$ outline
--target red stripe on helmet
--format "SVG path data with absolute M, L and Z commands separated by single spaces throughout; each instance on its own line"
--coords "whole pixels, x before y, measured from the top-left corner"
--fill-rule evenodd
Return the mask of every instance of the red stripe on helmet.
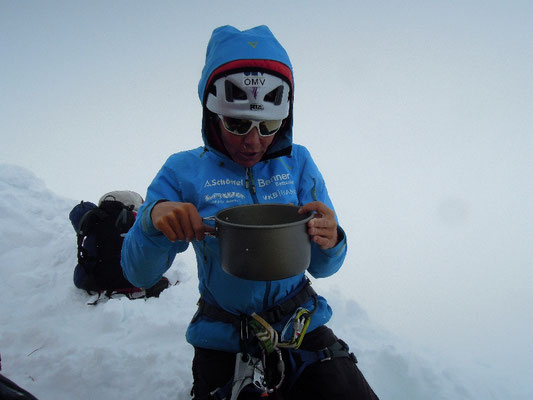
M 262 70 L 266 70 L 274 72 L 283 77 L 289 82 L 292 91 L 293 86 L 292 71 L 288 66 L 278 61 L 261 59 L 244 59 L 242 60 L 235 60 L 222 65 L 211 74 L 206 85 L 206 90 L 210 85 L 214 78 L 220 75 L 233 70 L 249 68 L 257 68 Z

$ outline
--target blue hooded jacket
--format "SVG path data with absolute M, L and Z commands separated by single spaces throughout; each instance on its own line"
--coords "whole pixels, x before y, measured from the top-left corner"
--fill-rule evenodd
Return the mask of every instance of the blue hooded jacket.
M 262 160 L 252 167 L 246 168 L 234 162 L 221 144 L 205 104 L 207 90 L 216 77 L 226 73 L 247 69 L 268 71 L 285 79 L 294 91 L 292 68 L 288 55 L 265 25 L 243 31 L 227 25 L 214 30 L 207 49 L 206 60 L 198 90 L 204 111 L 202 130 L 204 146 L 171 155 L 149 186 L 145 202 L 139 211 L 136 222 L 125 238 L 122 251 L 122 266 L 125 275 L 130 282 L 139 287 L 152 287 L 170 267 L 177 254 L 185 251 L 190 243 L 183 241 L 171 242 L 153 226 L 150 215 L 151 209 L 160 200 L 194 203 L 201 217 L 213 216 L 222 209 L 234 206 L 257 203 L 289 203 L 301 205 L 318 200 L 333 208 L 322 177 L 306 148 L 292 143 L 292 106 L 288 116 Z M 303 273 L 295 277 L 274 281 L 249 281 L 230 275 L 223 270 L 220 264 L 218 238 L 207 237 L 202 241 L 192 241 L 198 265 L 199 292 L 205 301 L 236 315 L 259 313 L 280 303 L 296 289 L 305 277 Z M 193 346 L 233 352 L 239 352 L 239 334 L 233 325 L 200 316 L 189 325 L 186 338 Z M 333 249 L 323 250 L 313 243 L 311 261 L 307 271 L 315 278 L 327 277 L 336 272 L 343 263 L 347 247 L 344 232 L 339 228 L 340 242 Z M 312 318 L 309 331 L 325 323 L 330 319 L 332 312 L 325 299 L 318 295 L 317 309 Z M 279 332 L 286 321 L 273 325 Z M 313 301 L 309 300 L 304 306 L 313 309 Z

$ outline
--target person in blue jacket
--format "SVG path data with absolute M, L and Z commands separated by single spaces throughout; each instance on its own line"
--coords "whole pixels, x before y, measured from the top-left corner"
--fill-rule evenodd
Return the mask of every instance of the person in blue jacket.
M 311 262 L 306 271 L 315 278 L 329 277 L 341 267 L 347 251 L 346 234 L 339 225 L 322 176 L 306 147 L 293 143 L 293 106 L 294 86 L 292 65 L 285 50 L 265 25 L 242 31 L 229 25 L 214 29 L 207 48 L 206 59 L 197 91 L 203 108 L 202 135 L 204 146 L 171 155 L 151 183 L 135 224 L 126 236 L 122 251 L 122 268 L 127 279 L 138 287 L 152 287 L 169 268 L 177 255 L 192 245 L 197 257 L 200 299 L 198 311 L 187 328 L 186 339 L 195 349 L 193 364 L 193 399 L 226 398 L 257 398 L 267 396 L 295 399 L 378 399 L 355 364 L 355 357 L 326 324 L 333 313 L 326 300 L 315 293 L 304 273 L 289 278 L 270 281 L 245 280 L 229 274 L 221 267 L 218 238 L 208 234 L 215 229 L 202 218 L 215 215 L 222 209 L 240 205 L 270 203 L 293 204 L 300 206 L 299 213 L 315 213 L 307 227 L 312 243 Z

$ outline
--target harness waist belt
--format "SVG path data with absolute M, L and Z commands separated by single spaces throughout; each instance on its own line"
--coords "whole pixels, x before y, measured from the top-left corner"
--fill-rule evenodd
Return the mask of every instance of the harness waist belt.
M 279 304 L 269 309 L 258 314 L 267 322 L 271 325 L 281 321 L 285 317 L 291 315 L 304 303 L 311 298 L 317 295 L 313 288 L 310 285 L 310 281 L 306 280 L 298 293 Z M 217 306 L 211 304 L 200 298 L 198 302 L 198 310 L 194 317 L 192 322 L 196 321 L 201 316 L 205 316 L 214 320 L 226 323 L 232 324 L 237 327 L 240 327 L 243 318 L 248 316 L 241 315 L 241 316 L 229 312 Z

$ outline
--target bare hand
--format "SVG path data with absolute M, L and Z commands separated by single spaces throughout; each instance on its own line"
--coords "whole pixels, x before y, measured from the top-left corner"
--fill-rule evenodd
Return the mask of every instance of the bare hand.
M 204 224 L 202 219 L 194 205 L 190 203 L 184 203 L 167 201 L 160 203 L 153 207 L 151 213 L 151 217 L 154 227 L 161 232 L 171 241 L 185 241 L 190 242 L 195 239 L 202 240 L 205 238 L 205 232 L 213 232 L 214 228 Z
M 308 222 L 308 233 L 311 237 L 311 240 L 315 242 L 321 248 L 325 250 L 334 247 L 338 241 L 337 224 L 334 211 L 323 203 L 318 201 L 304 204 L 299 210 L 299 214 L 303 214 L 314 211 L 315 213 L 314 218 Z

